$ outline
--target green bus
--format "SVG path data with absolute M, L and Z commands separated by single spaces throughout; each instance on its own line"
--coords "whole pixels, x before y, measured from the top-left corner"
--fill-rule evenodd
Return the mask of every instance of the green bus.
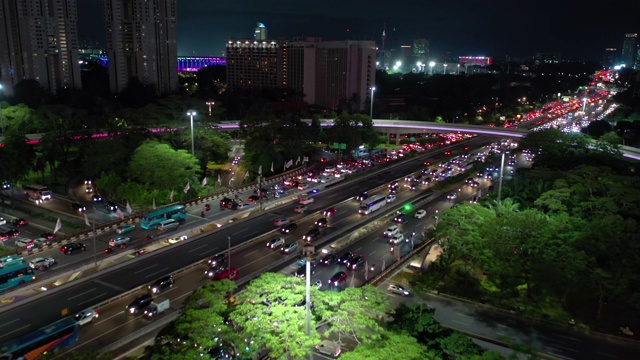
M 0 268 L 0 291 L 2 291 L 18 286 L 36 279 L 34 275 L 33 270 L 27 263 L 19 263 L 15 264 L 11 264 Z
M 172 205 L 152 212 L 145 215 L 141 218 L 141 227 L 148 230 L 157 228 L 161 222 L 166 220 L 173 219 L 178 221 L 182 221 L 186 219 L 185 205 Z

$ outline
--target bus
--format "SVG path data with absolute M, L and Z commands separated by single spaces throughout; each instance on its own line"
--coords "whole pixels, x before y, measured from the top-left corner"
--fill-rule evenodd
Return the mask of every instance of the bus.
M 379 209 L 387 203 L 386 195 L 379 194 L 369 198 L 365 201 L 361 202 L 359 209 L 359 213 L 367 215 L 368 214 Z
M 22 187 L 25 194 L 32 198 L 38 198 L 42 200 L 49 200 L 52 198 L 52 194 L 50 190 L 45 186 L 32 184 L 33 185 L 23 185 Z
M 141 227 L 148 230 L 157 228 L 162 221 L 172 219 L 179 221 L 186 219 L 185 206 L 183 205 L 172 205 L 155 211 L 144 215 L 141 219 Z
M 26 263 L 17 263 L 15 264 L 11 264 L 0 268 L 0 291 L 12 288 L 34 280 L 37 278 L 33 275 L 33 269 Z
M 61 349 L 70 346 L 78 341 L 78 323 L 72 318 L 64 318 L 46 326 L 11 340 L 5 343 L 0 346 L 0 359 L 4 360 L 27 359 L 31 360 L 36 359 L 57 349 Z

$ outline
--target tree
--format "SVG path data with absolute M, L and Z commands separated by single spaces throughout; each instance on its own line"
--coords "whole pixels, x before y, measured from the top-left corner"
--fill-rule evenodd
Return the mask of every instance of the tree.
M 14 99 L 15 103 L 20 104 L 24 104 L 33 109 L 37 109 L 43 102 L 45 97 L 45 91 L 38 81 L 34 79 L 26 79 L 17 83 L 14 87 Z
M 175 150 L 168 145 L 152 140 L 148 140 L 136 149 L 129 164 L 129 177 L 133 180 L 153 188 L 170 190 L 183 189 L 188 182 L 192 188 L 200 187 L 197 175 L 200 170 L 196 158 L 194 157 L 185 150 Z
M 10 182 L 15 182 L 24 178 L 33 168 L 34 149 L 31 145 L 27 144 L 27 139 L 25 135 L 14 130 L 12 130 L 5 133 L 4 140 L 4 146 L 0 150 L 0 162 L 3 168 L 3 179 Z
M 346 352 L 341 355 L 341 359 L 346 360 L 368 360 L 391 359 L 424 360 L 434 360 L 438 358 L 435 353 L 431 351 L 425 346 L 421 344 L 413 337 L 407 334 L 389 331 L 386 331 L 381 334 L 380 339 L 373 343 L 359 344 L 352 352 Z
M 398 332 L 403 331 L 431 349 L 438 345 L 437 340 L 442 334 L 444 330 L 440 324 L 435 320 L 434 315 L 435 310 L 426 305 L 419 305 L 410 307 L 402 302 L 395 310 L 393 316 L 393 320 L 389 322 L 389 329 Z
M 466 359 L 473 356 L 479 356 L 482 352 L 478 345 L 477 345 L 467 336 L 457 331 L 444 338 L 440 339 L 440 346 L 450 359 Z

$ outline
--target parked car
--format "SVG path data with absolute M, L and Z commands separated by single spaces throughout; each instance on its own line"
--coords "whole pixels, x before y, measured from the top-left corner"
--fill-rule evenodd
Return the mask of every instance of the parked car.
M 162 290 L 166 288 L 170 288 L 174 285 L 174 280 L 173 275 L 167 275 L 157 280 L 153 283 L 148 286 L 149 290 L 154 294 L 158 293 Z
M 319 344 L 315 346 L 316 351 L 321 354 L 329 356 L 333 358 L 337 358 L 340 356 L 341 352 L 341 348 L 339 344 L 337 342 L 329 340 L 324 340 Z
M 73 318 L 80 326 L 85 325 L 85 324 L 94 322 L 99 316 L 99 312 L 91 308 L 78 312 Z
M 134 224 L 127 224 L 125 225 L 120 226 L 116 229 L 116 233 L 120 234 L 124 234 L 132 231 L 136 228 Z
M 86 250 L 86 246 L 82 243 L 68 243 L 68 244 L 61 246 L 59 249 L 62 253 L 67 254 L 72 254 L 73 252 L 82 251 Z

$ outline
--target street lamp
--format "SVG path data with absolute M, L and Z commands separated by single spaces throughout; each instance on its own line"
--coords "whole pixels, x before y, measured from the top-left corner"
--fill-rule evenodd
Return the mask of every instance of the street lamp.
M 435 66 L 435 62 L 431 61 L 430 63 L 429 61 L 430 70 L 430 74 L 433 75 L 433 67 Z
M 373 107 L 374 91 L 376 90 L 375 86 L 371 88 L 371 92 L 370 107 L 370 116 L 372 120 L 373 118 Z
M 216 103 L 213 101 L 208 101 L 207 100 L 206 105 L 208 105 L 208 114 L 210 118 L 212 115 L 212 106 Z
M 460 68 L 460 64 L 457 64 L 457 73 L 459 76 Z
M 445 63 L 443 64 L 444 68 L 444 73 L 446 76 L 446 70 L 448 65 Z
M 192 110 L 189 110 L 186 114 L 190 116 L 191 134 L 191 139 L 192 155 L 195 156 L 194 136 L 193 123 L 193 118 L 196 114 L 196 112 Z

